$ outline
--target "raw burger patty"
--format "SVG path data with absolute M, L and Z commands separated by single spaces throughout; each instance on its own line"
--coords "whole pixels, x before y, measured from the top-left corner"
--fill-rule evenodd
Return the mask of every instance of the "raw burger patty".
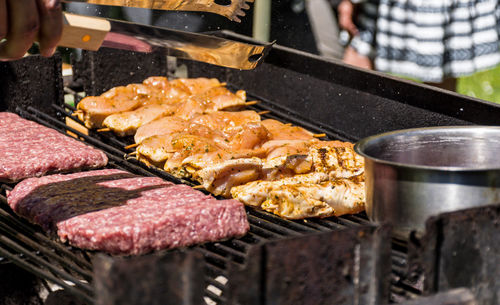
M 83 168 L 98 168 L 106 165 L 108 160 L 104 153 L 70 137 L 64 135 L 55 130 L 43 126 L 34 122 L 24 119 L 13 113 L 5 112 L 0 112 L 0 180 L 12 182 L 16 181 L 29 177 L 41 176 L 48 172 L 68 171 Z
M 243 204 L 236 200 L 218 200 L 186 185 L 177 185 L 155 177 L 141 177 L 117 169 L 106 169 L 63 175 L 55 175 L 27 179 L 19 183 L 8 195 L 8 203 L 15 212 L 50 231 L 56 230 L 61 240 L 79 248 L 104 251 L 113 254 L 141 254 L 154 250 L 184 246 L 230 238 L 243 235 L 250 229 Z

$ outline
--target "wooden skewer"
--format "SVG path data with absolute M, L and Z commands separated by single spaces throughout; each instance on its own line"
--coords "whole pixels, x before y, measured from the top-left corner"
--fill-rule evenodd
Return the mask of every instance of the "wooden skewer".
M 112 130 L 109 128 L 100 128 L 102 129 L 97 129 L 97 132 L 108 132 Z
M 317 138 L 326 137 L 326 134 L 324 133 L 320 133 L 322 134 L 314 134 L 313 137 Z
M 129 149 L 134 148 L 140 145 L 140 143 L 133 143 L 135 144 L 131 144 L 129 145 L 124 147 L 125 149 Z
M 257 114 L 261 115 L 270 113 L 272 111 L 266 110 L 264 111 L 258 112 Z
M 245 106 L 249 106 L 254 105 L 259 103 L 261 101 L 253 100 L 255 101 L 250 101 L 245 103 Z
M 126 154 L 126 156 L 135 156 L 139 153 L 136 151 Z
M 194 189 L 205 189 L 203 185 L 197 185 L 195 186 L 191 187 Z

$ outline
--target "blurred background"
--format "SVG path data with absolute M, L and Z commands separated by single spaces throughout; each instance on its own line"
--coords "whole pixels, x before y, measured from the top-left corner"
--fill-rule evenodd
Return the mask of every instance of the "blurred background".
M 256 0 L 240 23 L 230 21 L 224 17 L 213 14 L 182 12 L 157 11 L 142 9 L 99 6 L 80 3 L 65 4 L 65 11 L 81 14 L 104 17 L 193 32 L 205 32 L 221 30 L 228 30 L 248 36 L 251 36 L 261 41 L 276 41 L 277 44 L 319 55 L 340 60 L 346 39 L 338 29 L 336 8 L 339 0 L 282 0 L 278 1 L 264 0 Z M 500 65 L 495 68 L 458 79 L 458 93 L 500 104 Z M 68 50 L 60 50 L 64 53 L 68 53 Z

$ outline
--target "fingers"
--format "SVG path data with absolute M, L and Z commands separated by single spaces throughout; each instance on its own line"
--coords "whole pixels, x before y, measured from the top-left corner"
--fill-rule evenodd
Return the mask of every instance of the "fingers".
M 339 23 L 339 24 L 341 28 L 347 30 L 352 36 L 356 36 L 358 34 L 358 30 L 356 26 L 353 21 L 354 15 L 354 5 L 351 1 L 347 0 L 342 0 L 338 7 Z
M 38 7 L 40 19 L 40 27 L 38 35 L 38 40 L 40 47 L 40 52 L 42 55 L 47 57 L 52 56 L 61 37 L 62 33 L 63 24 L 62 23 L 62 14 L 61 5 L 59 0 L 37 0 Z
M 373 68 L 373 64 L 370 58 L 367 57 L 356 52 L 356 50 L 351 47 L 347 47 L 345 51 L 343 59 L 344 63 L 352 65 L 361 68 L 372 70 Z
M 6 0 L 0 0 L 0 40 L 1 40 L 7 36 L 7 25 L 8 27 L 7 11 Z
M 7 41 L 0 44 L 0 58 L 5 59 L 17 59 L 22 57 L 31 46 L 39 30 L 39 21 L 37 5 L 33 0 L 5 0 L 8 13 L 4 13 L 8 16 L 7 21 L 7 33 L 6 35 Z

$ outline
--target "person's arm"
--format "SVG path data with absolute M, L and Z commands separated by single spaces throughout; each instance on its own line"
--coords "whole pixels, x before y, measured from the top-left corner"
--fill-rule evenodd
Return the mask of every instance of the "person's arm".
M 340 28 L 347 31 L 352 37 L 358 35 L 358 30 L 354 22 L 354 18 L 356 5 L 350 0 L 342 0 L 338 6 L 337 11 L 338 9 L 338 14 L 339 24 Z
M 38 41 L 40 46 L 40 51 L 43 56 L 50 56 L 53 54 L 62 34 L 62 14 L 61 5 L 59 0 L 0 0 L 0 40 L 7 39 L 0 43 L 0 60 L 8 60 L 21 58 L 31 46 L 34 41 Z

